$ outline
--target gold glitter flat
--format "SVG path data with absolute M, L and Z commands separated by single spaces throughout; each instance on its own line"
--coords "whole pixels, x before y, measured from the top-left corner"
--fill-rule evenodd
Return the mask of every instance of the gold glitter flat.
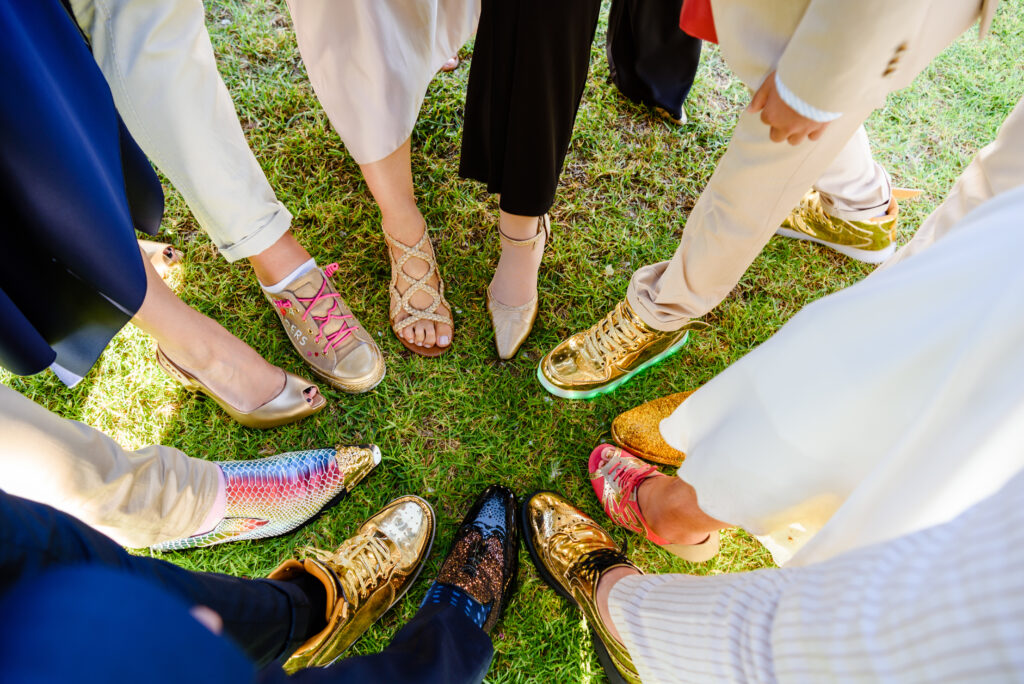
M 669 446 L 662 437 L 659 428 L 660 422 L 672 414 L 685 399 L 694 392 L 688 391 L 669 395 L 644 403 L 617 416 L 612 423 L 611 434 L 613 441 L 622 448 L 648 461 L 671 466 L 678 467 L 685 458 L 685 454 Z
M 269 579 L 287 581 L 302 573 L 309 573 L 323 584 L 327 599 L 327 626 L 300 646 L 282 666 L 290 674 L 305 667 L 324 667 L 335 661 L 407 592 L 419 574 L 432 546 L 436 528 L 434 511 L 428 502 L 416 496 L 407 495 L 394 500 L 362 524 L 355 535 L 344 542 L 336 551 L 330 552 L 317 549 L 305 549 L 312 556 L 301 560 L 287 560 L 269 575 Z

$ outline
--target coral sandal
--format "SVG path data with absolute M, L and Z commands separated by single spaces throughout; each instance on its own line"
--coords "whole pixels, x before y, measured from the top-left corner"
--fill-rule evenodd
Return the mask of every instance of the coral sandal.
M 384 236 L 389 247 L 398 247 L 402 254 L 396 261 L 392 249 L 388 250 L 392 273 L 392 277 L 389 287 L 391 302 L 389 318 L 393 332 L 403 346 L 422 357 L 436 357 L 446 352 L 452 345 L 427 347 L 419 346 L 404 339 L 401 333 L 407 327 L 423 320 L 428 320 L 450 326 L 454 329 L 454 323 L 450 313 L 452 309 L 444 296 L 444 282 L 437 270 L 437 265 L 433 253 L 424 251 L 424 247 L 431 248 L 429 239 L 426 230 L 416 245 L 411 247 L 393 238 L 385 232 Z M 427 264 L 427 271 L 421 278 L 414 278 L 404 271 L 404 266 L 411 259 L 419 259 Z M 420 290 L 429 295 L 433 301 L 426 309 L 419 309 L 412 306 L 410 300 Z M 399 292 L 397 286 L 399 277 L 403 278 L 409 286 L 403 294 Z M 437 289 L 427 282 L 436 273 L 439 285 Z M 407 314 L 406 318 L 396 322 L 396 317 L 401 313 Z M 437 312 L 442 307 L 449 313 Z

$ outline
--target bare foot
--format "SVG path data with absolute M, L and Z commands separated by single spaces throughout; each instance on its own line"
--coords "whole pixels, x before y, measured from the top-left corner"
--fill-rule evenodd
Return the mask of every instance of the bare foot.
M 404 328 L 398 333 L 409 343 L 426 348 L 450 346 L 453 330 L 450 325 L 422 319 Z M 426 223 L 418 213 L 416 219 L 393 223 L 386 221 L 382 227 L 391 238 L 409 247 L 414 247 L 424 235 Z M 405 262 L 402 271 L 415 280 L 421 278 L 429 271 L 429 265 L 422 258 L 412 257 Z M 412 308 L 427 311 L 433 303 L 433 297 L 425 291 L 421 290 L 412 295 L 409 301 Z M 396 280 L 396 287 L 400 295 L 405 293 L 412 285 L 405 279 L 399 276 Z M 425 283 L 440 292 L 440 278 L 436 271 Z M 389 247 L 396 264 L 403 254 L 399 247 Z M 451 316 L 451 311 L 442 304 L 435 310 L 438 314 Z M 395 317 L 396 324 L 410 315 L 400 310 Z M 420 249 L 433 256 L 433 249 L 429 241 Z
M 624 643 L 620 634 L 611 618 L 608 601 L 611 590 L 618 581 L 624 577 L 642 574 L 636 568 L 621 566 L 612 568 L 604 572 L 599 579 L 596 589 L 596 601 L 600 618 L 613 637 L 620 643 Z

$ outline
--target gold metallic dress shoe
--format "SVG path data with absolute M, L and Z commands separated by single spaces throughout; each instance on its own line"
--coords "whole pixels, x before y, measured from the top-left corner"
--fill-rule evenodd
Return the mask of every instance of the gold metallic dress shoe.
M 506 360 L 513 358 L 531 331 L 538 312 L 538 298 L 536 294 L 528 303 L 518 306 L 509 306 L 499 301 L 493 294 L 490 284 L 487 289 L 487 305 L 495 335 L 495 344 L 499 358 Z M 522 240 L 510 238 L 499 230 L 502 239 L 513 247 L 527 247 L 532 250 L 543 238 L 546 242 L 550 237 L 550 219 L 546 214 L 538 218 L 538 231 L 533 237 Z
M 191 373 L 173 361 L 158 347 L 156 353 L 156 361 L 166 373 L 183 385 L 189 391 L 202 393 L 215 401 L 226 413 L 243 426 L 255 428 L 269 428 L 295 422 L 318 412 L 326 406 L 326 399 L 318 392 L 314 392 L 316 386 L 300 377 L 282 370 L 284 381 L 281 391 L 274 397 L 262 405 L 248 412 L 238 410 Z
M 612 684 L 640 684 L 640 679 L 628 650 L 612 636 L 600 617 L 596 601 L 596 588 L 601 575 L 607 570 L 617 567 L 636 568 L 619 549 L 610 535 L 588 516 L 555 493 L 542 490 L 528 497 L 521 509 L 522 534 L 527 548 L 541 578 L 560 595 L 582 611 L 593 632 L 595 648 L 606 675 Z
M 292 281 L 284 290 L 272 294 L 264 292 L 268 300 L 273 304 L 283 326 L 297 352 L 315 373 L 337 389 L 349 393 L 361 393 L 369 391 L 378 385 L 385 375 L 385 363 L 381 352 L 367 331 L 360 325 L 329 279 L 338 266 L 332 263 L 324 269 L 315 268 Z
M 628 301 L 623 300 L 607 315 L 588 330 L 574 335 L 561 343 L 543 358 L 538 368 L 538 379 L 545 389 L 556 396 L 572 399 L 586 399 L 610 392 L 640 372 L 675 353 L 686 343 L 690 330 L 705 329 L 707 324 L 697 321 L 690 321 L 680 329 L 668 332 L 658 331 L 645 324 L 633 310 Z
M 645 460 L 676 467 L 680 465 L 685 458 L 685 454 L 673 448 L 665 442 L 660 433 L 660 422 L 672 414 L 693 391 L 672 394 L 644 403 L 617 416 L 612 423 L 611 433 L 613 441 L 621 447 Z
M 877 264 L 883 262 L 895 252 L 899 209 L 897 199 L 908 199 L 917 195 L 920 191 L 894 188 L 885 215 L 863 220 L 847 220 L 828 214 L 817 190 L 810 190 L 777 230 L 777 235 L 821 244 L 849 257 L 866 263 Z
M 423 562 L 429 555 L 435 532 L 435 516 L 432 507 L 423 499 L 411 495 L 397 498 L 362 524 L 355 535 L 346 541 L 333 553 L 311 548 L 312 558 L 285 561 L 269 575 L 269 579 L 287 581 L 304 572 L 316 577 L 324 586 L 327 598 L 326 618 L 327 626 L 300 646 L 285 663 L 284 668 L 289 674 L 306 667 L 324 667 L 338 658 L 408 591 L 421 570 Z

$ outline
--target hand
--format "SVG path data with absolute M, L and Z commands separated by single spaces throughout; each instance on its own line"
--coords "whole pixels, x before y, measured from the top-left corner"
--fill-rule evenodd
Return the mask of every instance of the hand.
M 761 120 L 770 127 L 770 139 L 775 142 L 786 140 L 792 145 L 796 145 L 803 141 L 805 137 L 811 140 L 818 140 L 828 125 L 828 122 L 820 122 L 804 117 L 786 104 L 777 91 L 775 83 L 775 71 L 771 71 L 755 94 L 747 110 L 752 113 L 761 112 Z

